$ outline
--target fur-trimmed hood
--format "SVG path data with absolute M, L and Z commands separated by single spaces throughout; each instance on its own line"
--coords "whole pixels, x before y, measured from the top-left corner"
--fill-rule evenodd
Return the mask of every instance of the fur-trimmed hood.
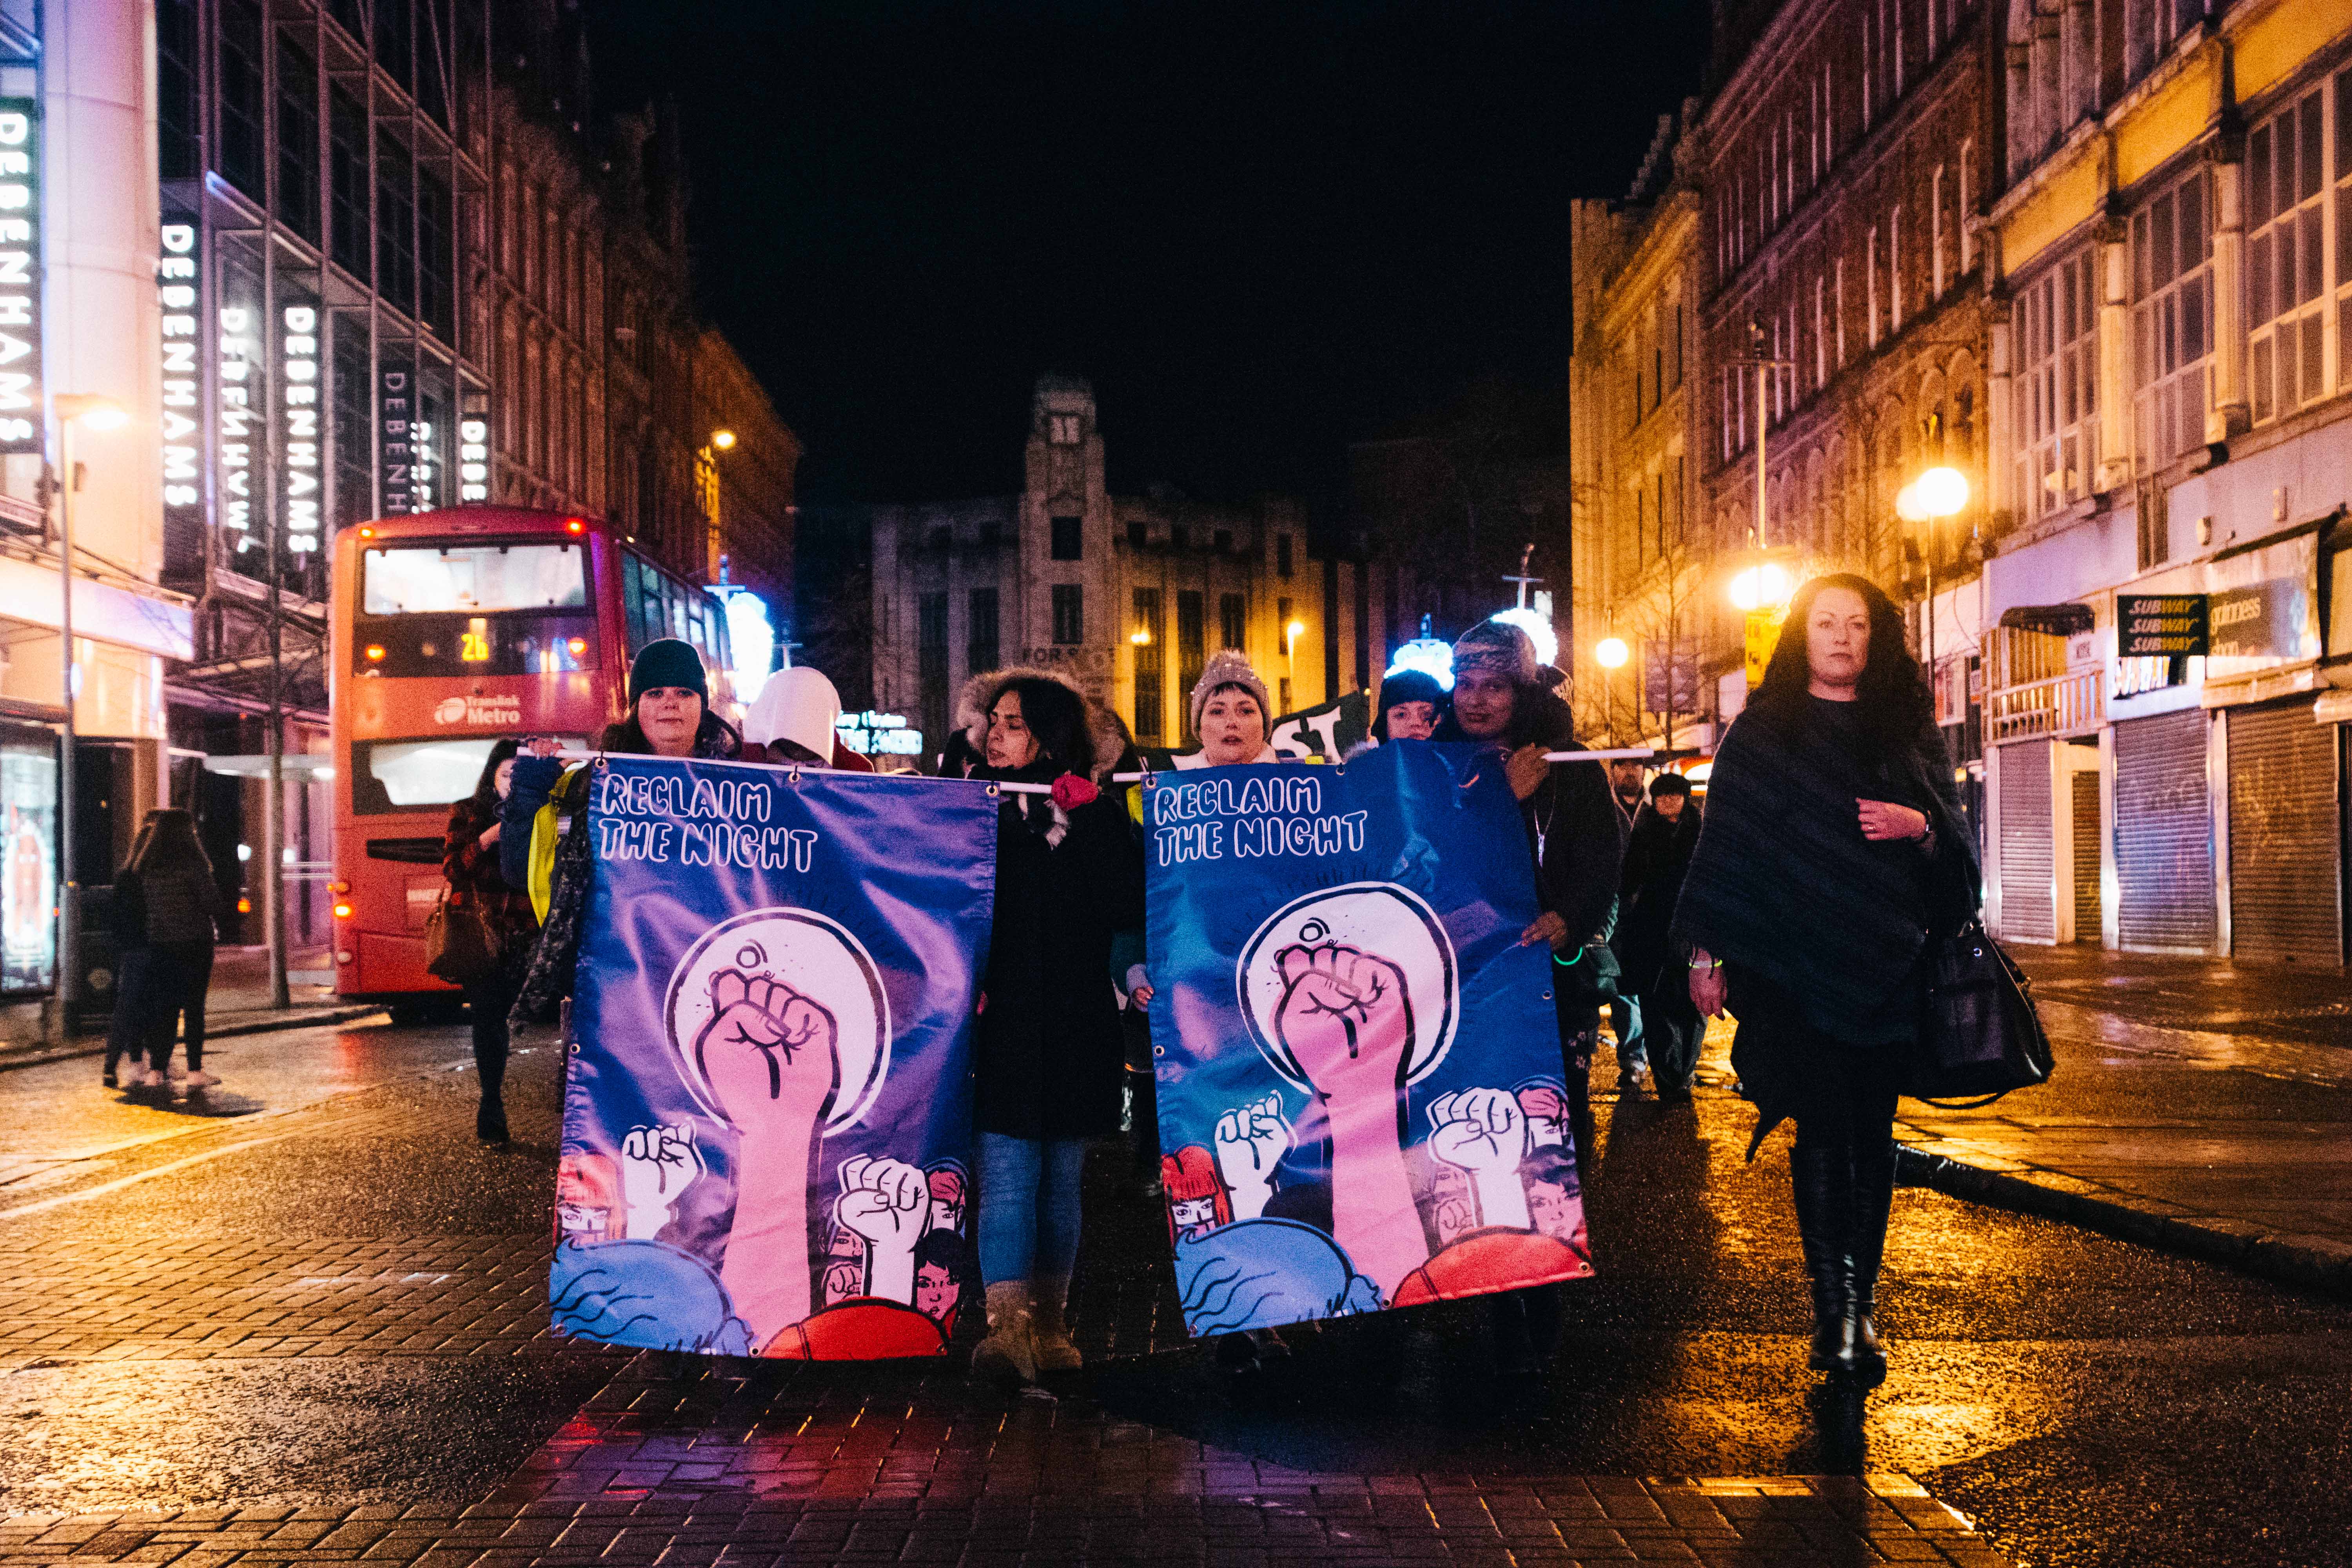
M 1058 684 L 1080 699 L 1096 752 L 1095 780 L 1098 784 L 1115 770 L 1129 740 L 1115 714 L 1090 700 L 1076 681 L 1057 668 L 1028 666 L 1010 666 L 971 676 L 960 689 L 953 720 L 975 756 L 984 759 L 988 714 L 1009 683 L 1021 679 L 1043 679 Z

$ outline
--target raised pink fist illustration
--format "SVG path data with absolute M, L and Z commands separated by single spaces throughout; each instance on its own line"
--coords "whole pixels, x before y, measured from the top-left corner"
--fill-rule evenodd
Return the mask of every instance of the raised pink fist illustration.
M 1331 1143 L 1334 1235 L 1359 1269 L 1380 1285 L 1384 1300 L 1429 1255 L 1414 1206 L 1401 1142 L 1400 1107 L 1414 1037 L 1413 1016 L 1403 973 L 1396 963 L 1339 942 L 1285 948 L 1275 959 L 1285 989 L 1273 1020 L 1281 1043 L 1325 1103 Z
M 1285 989 L 1274 1019 L 1278 1037 L 1319 1094 L 1328 1100 L 1375 1093 L 1392 1100 L 1402 1080 L 1413 1040 L 1413 1016 L 1404 977 L 1397 964 L 1339 942 L 1285 948 L 1276 958 Z
M 837 1089 L 836 1024 L 832 1013 L 779 980 L 725 968 L 711 979 L 712 1016 L 693 1042 L 696 1058 L 730 1121 L 746 1131 L 769 1123 L 799 1125 L 803 1136 L 824 1114 Z
M 726 968 L 711 975 L 712 1016 L 694 1038 L 693 1053 L 725 1116 L 740 1135 L 736 1211 L 721 1278 L 757 1345 L 810 1314 L 812 1282 L 806 1226 L 808 1173 L 816 1132 L 838 1089 L 837 1026 L 833 1014 L 780 980 Z

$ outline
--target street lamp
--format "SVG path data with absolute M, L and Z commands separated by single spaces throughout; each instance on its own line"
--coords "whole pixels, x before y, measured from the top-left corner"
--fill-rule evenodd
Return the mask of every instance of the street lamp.
M 58 492 L 62 724 L 59 778 L 58 830 L 59 884 L 57 994 L 58 1038 L 68 1038 L 79 963 L 79 900 L 75 871 L 75 710 L 77 689 L 72 624 L 72 524 L 79 467 L 75 452 L 75 435 L 78 425 L 100 432 L 127 426 L 131 415 L 118 401 L 98 394 L 57 395 L 52 403 L 58 424 L 62 480 Z
M 723 451 L 731 450 L 737 443 L 738 437 L 730 428 L 719 427 L 711 432 L 709 444 L 717 450 Z
M 1742 570 L 1734 575 L 1729 585 L 1729 595 L 1734 606 L 1746 613 L 1780 609 L 1785 606 L 1793 591 L 1793 579 L 1786 568 L 1778 562 L 1769 560 Z
M 1613 707 L 1613 674 L 1630 661 L 1630 647 L 1624 639 L 1612 636 L 1604 638 L 1595 645 L 1594 658 L 1603 669 L 1603 721 L 1608 741 L 1613 744 L 1615 738 Z
M 1934 573 L 1937 523 L 1962 511 L 1969 502 L 1970 488 L 1966 476 L 1952 467 L 1939 466 L 1927 470 L 1898 492 L 1895 504 L 1900 518 L 1925 525 L 1926 547 L 1922 552 L 1925 583 L 1923 654 L 1932 689 L 1938 671 L 1934 624 Z

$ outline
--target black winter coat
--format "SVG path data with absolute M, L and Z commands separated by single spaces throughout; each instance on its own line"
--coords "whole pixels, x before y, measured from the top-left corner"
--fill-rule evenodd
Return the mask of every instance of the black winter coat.
M 1678 817 L 1671 823 L 1652 807 L 1645 807 L 1636 820 L 1623 866 L 1616 944 L 1623 972 L 1623 989 L 1629 994 L 1650 994 L 1667 984 L 1686 985 L 1686 973 L 1667 964 L 1675 950 L 1669 935 L 1675 907 L 1699 837 L 1702 812 L 1696 801 L 1686 803 Z
M 1118 795 L 1107 793 L 1067 812 L 1058 844 L 1048 842 L 1056 815 L 1045 796 L 1008 796 L 1001 808 L 992 940 L 976 1034 L 975 1127 L 980 1131 L 1029 1139 L 1080 1138 L 1113 1132 L 1118 1128 L 1125 1047 L 1108 966 L 1114 931 L 1141 926 L 1144 914 L 1144 859 Z M 976 769 L 973 777 L 1049 784 L 1055 771 L 1049 765 L 1012 773 Z

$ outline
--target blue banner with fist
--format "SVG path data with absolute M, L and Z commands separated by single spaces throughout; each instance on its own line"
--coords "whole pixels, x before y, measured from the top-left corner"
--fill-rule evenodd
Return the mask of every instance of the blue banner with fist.
M 557 1254 L 550 1289 L 558 1331 L 617 1344 L 813 1360 L 943 1354 L 960 1298 L 971 1283 L 970 1059 L 977 973 L 988 944 L 998 805 L 984 784 L 611 755 L 595 762 L 581 830 L 590 835 L 594 879 L 580 947 L 557 1194 Z
M 1383 746 L 1339 768 L 1290 764 L 1243 765 L 1156 775 L 1142 797 L 1148 843 L 1149 955 L 1163 1182 L 1180 1295 L 1193 1334 L 1234 1331 L 1526 1287 L 1591 1273 L 1546 946 L 1519 944 L 1538 911 L 1528 838 L 1496 752 L 1408 741 Z

